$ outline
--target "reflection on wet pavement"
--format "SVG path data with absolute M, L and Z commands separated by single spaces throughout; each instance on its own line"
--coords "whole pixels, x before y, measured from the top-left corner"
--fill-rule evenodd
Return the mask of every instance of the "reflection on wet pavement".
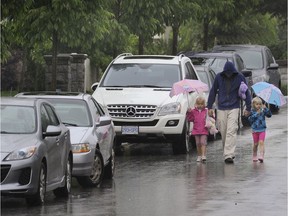
M 235 164 L 225 164 L 222 155 L 222 144 L 220 140 L 208 143 L 207 163 L 197 163 L 195 149 L 187 155 L 172 155 L 171 144 L 126 144 L 124 156 L 116 157 L 116 171 L 114 180 L 110 181 L 104 180 L 100 187 L 88 189 L 81 188 L 73 179 L 73 188 L 69 199 L 56 199 L 52 194 L 48 194 L 46 205 L 39 207 L 28 208 L 24 200 L 20 199 L 2 199 L 2 216 L 15 215 L 19 216 L 38 215 L 71 215 L 80 216 L 85 215 L 146 216 L 176 216 L 204 215 L 221 216 L 226 215 L 243 216 L 268 215 L 287 216 L 287 123 L 282 120 L 287 114 L 284 110 L 267 121 L 268 129 L 266 139 L 266 151 L 264 163 L 252 163 L 252 138 L 250 129 L 242 129 L 237 140 Z

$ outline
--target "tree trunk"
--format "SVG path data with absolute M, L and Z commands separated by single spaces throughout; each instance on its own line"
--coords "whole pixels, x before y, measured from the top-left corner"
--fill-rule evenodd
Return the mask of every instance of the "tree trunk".
M 177 55 L 178 49 L 178 41 L 179 29 L 179 25 L 173 25 L 172 30 L 173 30 L 173 34 L 172 47 L 172 55 Z
M 55 91 L 57 86 L 57 62 L 58 46 L 58 36 L 56 31 L 54 29 L 53 33 L 52 40 L 53 45 L 52 43 L 52 77 L 50 90 Z
M 143 36 L 139 35 L 139 39 L 138 50 L 139 55 L 143 55 L 144 53 L 144 40 Z
M 208 50 L 208 36 L 209 22 L 207 17 L 205 17 L 203 21 L 203 50 L 206 51 Z

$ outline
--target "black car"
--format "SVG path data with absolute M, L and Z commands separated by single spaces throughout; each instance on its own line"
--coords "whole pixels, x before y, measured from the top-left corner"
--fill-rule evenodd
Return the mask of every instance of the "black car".
M 259 45 L 234 44 L 233 44 L 228 45 L 218 45 L 213 48 L 213 51 L 225 51 L 236 52 L 240 55 L 243 60 L 245 64 L 247 69 L 252 71 L 252 75 L 253 83 L 256 83 L 262 81 L 270 83 L 274 85 L 279 88 L 281 87 L 281 76 L 279 70 L 278 71 L 279 66 L 276 62 L 270 50 L 267 46 Z M 277 112 L 280 108 L 274 105 L 270 105 L 270 109 L 274 112 Z
M 250 90 L 253 84 L 251 71 L 246 69 L 245 65 L 240 55 L 235 52 L 203 52 L 201 53 L 186 54 L 191 60 L 194 65 L 194 66 L 199 65 L 209 66 L 216 74 L 223 71 L 224 66 L 226 62 L 226 61 L 230 61 L 234 64 L 236 69 L 243 74 L 246 78 L 247 83 Z

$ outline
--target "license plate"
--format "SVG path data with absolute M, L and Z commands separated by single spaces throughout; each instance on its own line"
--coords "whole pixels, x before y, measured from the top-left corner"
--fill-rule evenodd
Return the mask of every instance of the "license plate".
M 138 126 L 122 126 L 122 134 L 138 134 L 139 130 Z

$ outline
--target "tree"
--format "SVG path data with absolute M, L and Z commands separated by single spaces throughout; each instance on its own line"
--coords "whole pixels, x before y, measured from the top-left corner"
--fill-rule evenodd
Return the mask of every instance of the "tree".
M 172 26 L 172 30 L 173 34 L 172 39 L 172 55 L 176 55 L 178 51 L 178 44 L 179 32 L 180 26 L 186 22 L 188 20 L 199 10 L 199 5 L 195 2 L 197 1 L 181 0 L 171 0 L 173 1 L 169 1 L 168 7 L 169 6 L 168 10 L 165 16 L 166 25 L 171 26 Z
M 56 90 L 56 80 L 57 72 L 56 72 L 58 48 L 59 42 L 67 44 L 70 47 L 77 47 L 82 46 L 83 50 L 102 37 L 107 30 L 109 21 L 111 14 L 104 10 L 104 0 L 73 0 L 64 2 L 61 0 L 50 0 L 38 1 L 29 0 L 25 1 L 21 1 L 23 4 L 18 13 L 13 16 L 8 23 L 13 31 L 14 36 L 24 47 L 28 47 L 31 55 L 37 53 L 38 57 L 43 55 L 43 51 L 52 50 L 52 80 L 50 90 Z M 17 5 L 19 1 L 12 0 L 10 1 L 5 1 L 2 7 L 13 8 L 12 5 Z M 40 51 L 42 55 L 38 55 Z
M 123 19 L 125 24 L 129 27 L 130 31 L 138 37 L 138 54 L 144 54 L 144 46 L 147 41 L 152 40 L 154 35 L 164 32 L 164 19 L 165 10 L 167 7 L 167 2 L 164 0 L 128 0 L 123 2 L 126 10 L 125 16 Z

